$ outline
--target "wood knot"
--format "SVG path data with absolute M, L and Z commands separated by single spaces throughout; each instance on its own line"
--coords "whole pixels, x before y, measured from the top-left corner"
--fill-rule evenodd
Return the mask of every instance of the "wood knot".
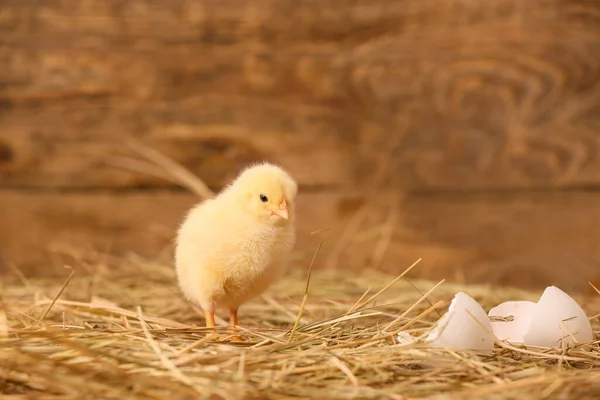
M 365 198 L 361 197 L 347 197 L 339 200 L 337 207 L 337 211 L 339 216 L 345 216 L 350 215 L 355 213 L 366 203 Z
M 251 163 L 264 160 L 264 155 L 249 142 L 245 140 L 213 137 L 204 139 L 193 143 L 186 143 L 185 146 L 180 148 L 183 153 L 180 159 L 186 167 L 203 178 L 208 185 L 216 187 L 221 186 L 227 183 L 236 176 L 239 171 Z
M 15 155 L 13 150 L 10 145 L 0 140 L 0 167 L 10 164 L 14 159 Z

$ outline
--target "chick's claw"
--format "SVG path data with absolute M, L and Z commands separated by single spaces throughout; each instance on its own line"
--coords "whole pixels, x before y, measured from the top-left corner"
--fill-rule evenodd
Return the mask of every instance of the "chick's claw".
M 238 335 L 220 335 L 214 334 L 213 333 L 214 337 L 211 337 L 212 341 L 221 343 L 223 342 L 242 343 L 248 341 L 242 337 Z
M 249 340 L 243 337 L 238 334 L 232 334 L 234 335 L 229 334 L 231 335 L 223 336 L 223 341 L 234 342 L 240 343 L 249 341 Z

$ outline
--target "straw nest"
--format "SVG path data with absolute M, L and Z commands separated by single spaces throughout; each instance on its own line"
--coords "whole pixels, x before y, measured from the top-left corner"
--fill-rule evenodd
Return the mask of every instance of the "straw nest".
M 600 349 L 595 342 L 592 352 L 576 348 L 560 350 L 518 348 L 498 342 L 492 355 L 429 349 L 423 344 L 400 345 L 395 341 L 395 333 L 404 329 L 418 336 L 427 332 L 444 311 L 457 291 L 465 291 L 487 308 L 509 299 L 537 300 L 539 294 L 515 290 L 401 279 L 371 271 L 359 275 L 346 272 L 314 271 L 307 288 L 307 271 L 299 267 L 266 295 L 246 305 L 239 314 L 246 343 L 217 342 L 204 328 L 199 310 L 185 301 L 178 291 L 172 266 L 134 259 L 120 260 L 107 258 L 90 261 L 64 280 L 29 280 L 18 271 L 4 279 L 0 312 L 0 399 L 38 398 L 169 399 L 223 398 L 228 399 L 280 399 L 303 398 L 326 399 L 364 398 L 399 399 L 429 398 L 436 399 L 486 398 L 495 399 L 558 398 L 600 398 Z M 600 296 L 577 298 L 590 316 L 600 313 Z M 600 330 L 599 316 L 593 316 L 594 330 Z

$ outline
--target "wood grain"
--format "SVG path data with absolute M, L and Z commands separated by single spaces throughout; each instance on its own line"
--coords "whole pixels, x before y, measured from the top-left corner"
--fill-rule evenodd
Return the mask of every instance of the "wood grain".
M 326 267 L 329 256 L 358 207 L 367 203 L 367 217 L 352 236 L 338 259 L 337 268 L 364 269 L 370 262 L 376 247 L 380 244 L 385 223 L 392 208 L 397 212 L 397 218 L 392 230 L 392 239 L 384 254 L 380 269 L 398 273 L 419 258 L 424 259 L 411 275 L 462 282 L 499 283 L 523 287 L 542 288 L 548 285 L 557 285 L 565 290 L 589 291 L 588 281 L 597 278 L 600 267 L 600 250 L 597 244 L 600 240 L 600 193 L 549 193 L 414 195 L 394 203 L 391 196 L 366 198 L 350 193 L 302 193 L 298 200 L 298 235 L 297 256 L 293 268 L 306 268 L 321 237 L 326 242 L 317 261 L 317 268 Z M 84 255 L 86 248 L 118 255 L 133 252 L 150 258 L 159 257 L 172 262 L 172 241 L 175 230 L 184 214 L 197 199 L 187 194 L 166 192 L 123 194 L 97 193 L 75 194 L 26 194 L 14 191 L 0 191 L 0 252 L 6 260 L 13 261 L 28 274 L 42 275 L 62 272 L 62 263 L 79 263 L 54 251 L 61 246 L 69 246 Z M 323 228 L 331 229 L 316 236 L 310 233 Z
M 0 185 L 16 188 L 120 188 L 165 185 L 159 180 L 117 171 L 105 161 L 121 151 L 120 136 L 131 134 L 149 141 L 205 178 L 213 186 L 220 186 L 248 161 L 265 158 L 288 166 L 303 185 L 336 188 L 352 188 L 368 184 L 381 159 L 388 153 L 389 137 L 398 135 L 400 145 L 393 153 L 387 186 L 417 192 L 469 190 L 594 187 L 599 185 L 600 77 L 600 2 L 589 0 L 502 0 L 491 2 L 453 0 L 442 3 L 402 0 L 333 0 L 324 3 L 306 0 L 204 1 L 91 0 L 74 4 L 58 0 L 35 2 L 5 0 L 0 8 Z
M 352 128 L 334 111 L 324 112 L 309 106 L 292 110 L 276 104 L 258 104 L 250 99 L 225 99 L 209 96 L 203 99 L 194 99 L 174 104 L 149 105 L 142 109 L 132 106 L 105 109 L 92 107 L 87 109 L 43 107 L 34 112 L 15 110 L 3 119 L 0 141 L 12 158 L 0 164 L 0 184 L 16 188 L 123 188 L 145 186 L 165 186 L 163 181 L 137 173 L 129 173 L 110 164 L 119 157 L 136 155 L 124 147 L 123 132 L 143 138 L 144 142 L 184 165 L 207 181 L 213 187 L 221 186 L 235 176 L 241 168 L 251 162 L 266 159 L 286 166 L 302 184 L 312 186 L 328 186 L 337 181 L 347 185 L 353 182 L 352 157 L 358 145 L 344 142 Z M 280 126 L 277 117 L 297 119 L 299 124 L 306 124 L 306 135 L 297 134 Z M 23 121 L 33 120 L 40 124 L 39 130 L 23 126 Z M 227 120 L 242 122 L 244 126 L 228 125 Z M 260 121 L 271 121 L 271 128 Z

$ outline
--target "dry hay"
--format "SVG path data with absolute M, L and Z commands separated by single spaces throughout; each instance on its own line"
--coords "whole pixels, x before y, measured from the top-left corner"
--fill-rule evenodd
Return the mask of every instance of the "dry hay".
M 0 312 L 0 399 L 43 398 L 164 399 L 241 398 L 280 399 L 303 398 L 328 399 L 359 398 L 405 399 L 414 398 L 467 398 L 514 399 L 539 398 L 600 398 L 600 350 L 597 342 L 591 352 L 576 348 L 566 350 L 520 349 L 498 342 L 493 355 L 427 349 L 423 344 L 401 345 L 395 342 L 394 333 L 405 328 L 417 335 L 425 333 L 446 309 L 456 291 L 465 291 L 487 308 L 509 299 L 537 299 L 540 293 L 529 293 L 517 290 L 435 283 L 421 280 L 410 282 L 371 271 L 360 274 L 318 271 L 313 273 L 301 318 L 297 321 L 306 287 L 306 271 L 299 268 L 266 295 L 241 308 L 240 320 L 247 343 L 221 343 L 209 340 L 200 314 L 179 295 L 172 266 L 131 259 L 125 260 L 110 259 L 89 261 L 85 270 L 78 270 L 69 282 L 5 279 Z M 590 315 L 600 313 L 600 297 L 577 298 Z M 594 330 L 600 330 L 599 316 L 594 316 Z M 425 300 L 421 295 L 434 288 Z

